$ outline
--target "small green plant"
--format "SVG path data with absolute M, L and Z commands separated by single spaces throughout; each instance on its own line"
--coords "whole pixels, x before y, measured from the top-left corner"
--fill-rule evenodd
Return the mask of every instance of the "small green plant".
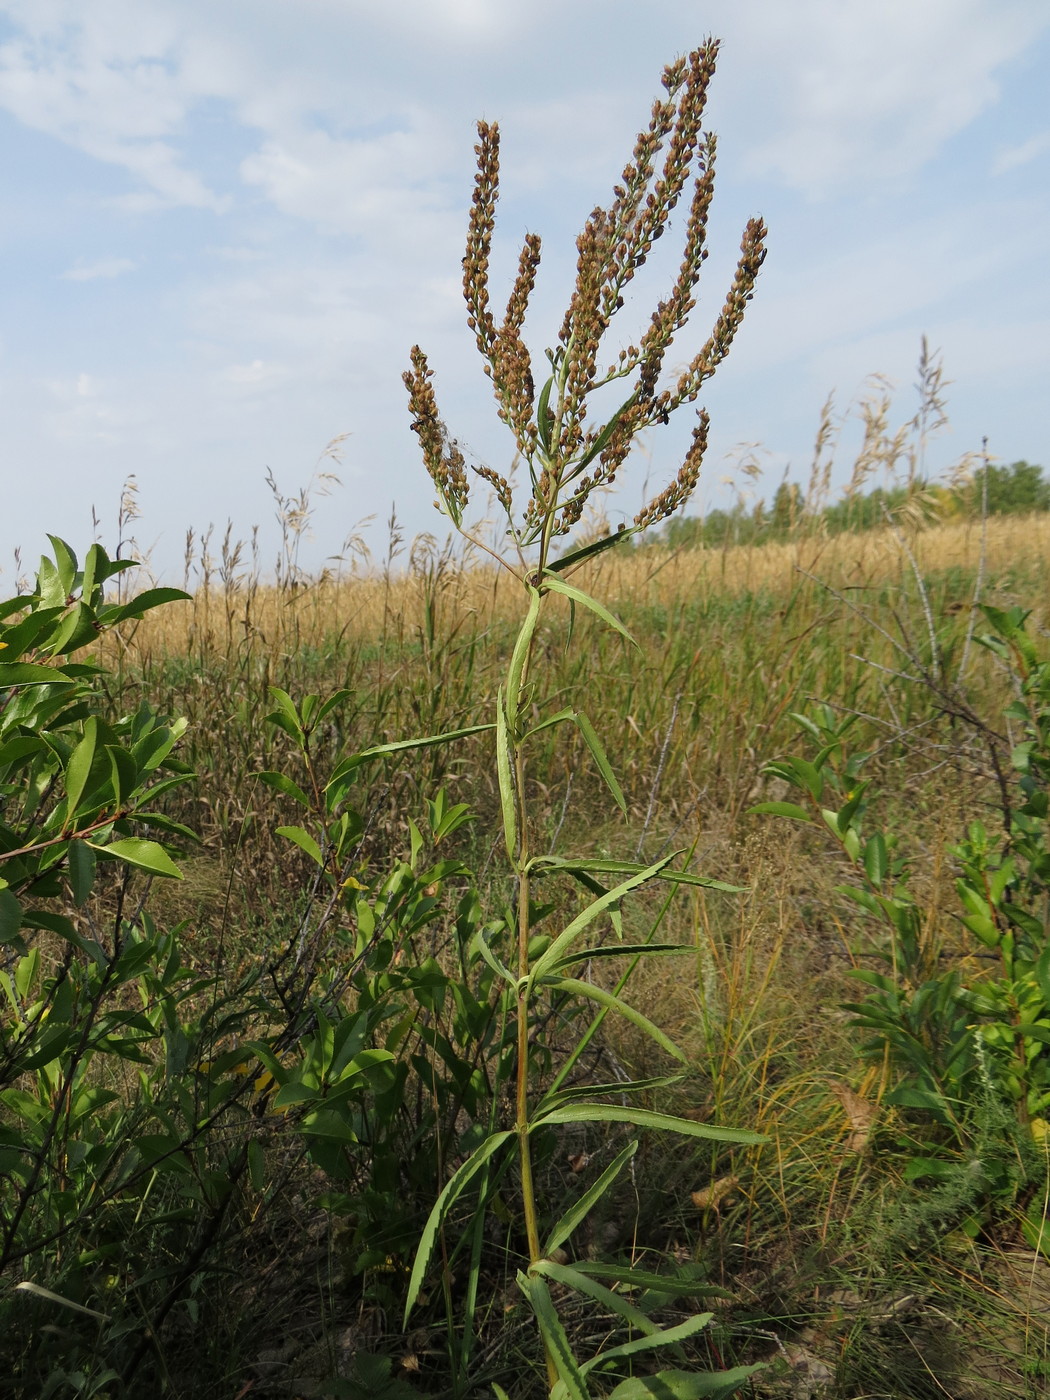
M 540 259 L 540 239 L 527 235 L 502 323 L 497 324 L 490 305 L 489 268 L 500 167 L 497 126 L 479 123 L 478 163 L 463 272 L 469 323 L 528 481 L 522 506 L 512 479 L 485 465 L 469 468 L 493 492 L 507 526 L 503 545 L 483 546 L 520 585 L 523 613 L 492 720 L 505 852 L 515 889 L 510 956 L 480 927 L 472 951 L 495 975 L 511 1003 L 513 1122 L 487 1134 L 449 1177 L 425 1227 L 409 1283 L 406 1318 L 415 1306 L 451 1208 L 469 1187 L 488 1205 L 494 1183 L 514 1160 L 528 1260 L 516 1278 L 540 1326 L 551 1396 L 582 1400 L 592 1382 L 666 1347 L 674 1351 L 711 1321 L 708 1313 L 663 1330 L 628 1299 L 628 1291 L 653 1284 L 644 1273 L 597 1261 L 562 1263 L 559 1252 L 636 1154 L 632 1140 L 559 1220 L 543 1227 L 534 1172 L 536 1143 L 564 1125 L 616 1124 L 743 1145 L 759 1142 L 758 1135 L 676 1117 L 639 1104 L 675 1076 L 612 1084 L 573 1083 L 573 1073 L 608 1013 L 626 1017 L 679 1066 L 686 1058 L 666 1035 L 619 996 L 638 957 L 682 953 L 679 945 L 625 939 L 620 910 L 627 897 L 656 879 L 725 889 L 719 882 L 673 867 L 673 855 L 650 863 L 545 854 L 537 842 L 530 800 L 529 751 L 553 726 L 576 725 L 615 805 L 626 813 L 626 800 L 593 724 L 576 708 L 545 706 L 537 648 L 553 601 L 588 610 L 633 645 L 630 635 L 601 602 L 569 580 L 590 561 L 676 513 L 697 485 L 709 424 L 702 409 L 684 464 L 673 481 L 645 505 L 628 528 L 557 555 L 557 542 L 577 526 L 589 501 L 612 488 L 637 436 L 693 402 L 731 348 L 764 256 L 765 227 L 756 219 L 747 224 L 735 278 L 708 341 L 668 386 L 660 386 L 667 352 L 694 307 L 714 183 L 715 139 L 700 128 L 718 46 L 710 42 L 664 70 L 663 89 L 607 209 L 595 209 L 578 239 L 578 276 L 555 348 L 547 351 L 548 372 L 537 390 L 523 329 Z M 426 356 L 416 346 L 406 381 L 415 431 L 442 510 L 462 533 L 469 496 L 468 462 L 439 417 Z M 604 338 L 685 191 L 690 190 L 681 268 L 640 339 L 602 362 Z M 638 1335 L 587 1360 L 577 1359 L 554 1302 L 553 1285 L 594 1300 Z M 674 1370 L 625 1378 L 612 1392 L 619 1400 L 657 1394 L 680 1397 L 731 1393 L 749 1370 L 717 1376 Z M 535 1039 L 545 1007 L 573 1002 L 594 1008 L 590 1024 L 557 1066 Z M 589 901 L 571 917 L 561 915 L 562 896 L 538 906 L 537 890 L 563 875 L 583 886 Z M 628 965 L 611 991 L 581 972 L 611 956 Z M 627 390 L 607 417 L 599 407 L 619 384 Z M 610 923 L 621 942 L 595 938 Z
M 767 765 L 766 772 L 802 793 L 803 802 L 763 802 L 752 810 L 824 826 L 839 843 L 854 873 L 839 889 L 886 933 L 872 948 L 885 970 L 858 968 L 851 974 L 869 989 L 864 1000 L 847 1004 L 856 1024 L 870 1034 L 863 1050 L 876 1064 L 887 1059 L 896 1075 L 885 1102 L 926 1115 L 937 1130 L 906 1166 L 907 1179 L 949 1178 L 954 1170 L 939 1152 L 972 1157 L 971 1196 L 1010 1205 L 1040 1173 L 1037 1146 L 1046 1142 L 1050 1112 L 1050 850 L 1047 827 L 1050 768 L 1050 667 L 1027 632 L 1027 611 L 981 607 L 990 630 L 975 639 L 1002 664 L 1016 692 L 1006 711 L 1008 738 L 984 725 L 987 741 L 1007 750 L 1015 781 L 996 763 L 1002 826 L 997 832 L 978 819 L 970 822 L 966 838 L 948 850 L 956 868 L 957 930 L 977 942 L 948 956 L 934 934 L 935 916 L 911 892 L 914 859 L 894 834 L 869 825 L 870 783 L 861 776 L 869 754 L 849 752 L 847 739 L 856 716 L 841 716 L 826 705 L 793 717 L 816 748 L 810 757 L 791 756 Z M 1031 1240 L 1043 1243 L 1043 1198 L 1033 1200 L 1024 1228 Z M 980 1213 L 971 1218 L 970 1228 L 980 1228 Z

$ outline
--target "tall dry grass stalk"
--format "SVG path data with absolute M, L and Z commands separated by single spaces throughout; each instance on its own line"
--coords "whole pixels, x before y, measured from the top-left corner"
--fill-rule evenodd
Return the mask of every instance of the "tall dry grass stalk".
M 174 604 L 143 619 L 131 637 L 120 640 L 126 660 L 144 668 L 164 658 L 228 658 L 243 651 L 277 657 L 295 647 L 334 648 L 339 644 L 378 645 L 385 636 L 403 646 L 439 632 L 442 619 L 467 619 L 478 629 L 511 624 L 519 590 L 513 578 L 470 555 L 465 558 L 425 544 L 417 547 L 410 567 L 391 574 L 371 572 L 348 578 L 322 577 L 288 589 L 266 584 L 260 575 L 221 570 L 216 584 L 199 587 L 190 602 Z M 893 582 L 901 573 L 902 551 L 892 529 L 820 538 L 800 533 L 797 539 L 720 549 L 654 547 L 613 553 L 584 566 L 579 576 L 611 597 L 667 607 L 685 598 L 735 597 L 767 591 L 778 595 L 797 586 L 799 568 L 818 575 L 835 589 L 873 587 Z M 994 580 L 1022 576 L 1036 591 L 1044 593 L 1050 564 L 1050 515 L 994 517 L 986 522 L 986 571 Z M 976 572 L 980 561 L 982 528 L 980 520 L 948 521 L 908 535 L 918 565 L 930 575 Z M 241 547 L 227 543 L 223 552 L 228 560 Z

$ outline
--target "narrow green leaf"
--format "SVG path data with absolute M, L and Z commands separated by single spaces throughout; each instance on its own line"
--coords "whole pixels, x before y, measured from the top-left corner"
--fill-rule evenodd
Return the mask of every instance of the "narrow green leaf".
M 283 826 L 276 829 L 276 834 L 283 836 L 301 848 L 317 865 L 323 869 L 325 863 L 319 846 L 315 838 L 303 828 L 298 826 Z
M 678 1345 L 709 1326 L 715 1314 L 709 1312 L 695 1315 L 674 1326 L 654 1329 L 650 1334 L 601 1352 L 582 1367 L 585 1375 L 597 1365 L 633 1355 L 643 1351 Z
M 145 590 L 127 603 L 111 610 L 107 608 L 104 613 L 103 620 L 108 627 L 124 621 L 140 618 L 148 611 L 160 606 L 177 601 L 186 601 L 190 599 L 190 595 L 179 589 L 166 587 Z
M 749 815 L 765 814 L 785 817 L 800 821 L 809 823 L 813 820 L 811 814 L 799 805 L 788 802 L 777 801 L 760 803 L 747 810 Z
M 586 1384 L 572 1351 L 570 1343 L 555 1309 L 548 1287 L 542 1278 L 518 1272 L 517 1282 L 532 1308 L 549 1353 L 553 1359 L 560 1379 L 564 1385 L 568 1400 L 590 1400 Z
M 550 973 L 582 932 L 604 913 L 623 899 L 625 895 L 659 875 L 673 857 L 668 856 L 642 870 L 591 903 L 553 941 L 533 967 L 531 976 L 536 980 Z
M 171 878 L 182 879 L 182 875 L 164 848 L 157 842 L 136 838 L 129 838 L 111 842 L 105 847 L 90 841 L 86 843 L 95 851 L 110 857 L 115 857 L 134 867 L 142 869 L 153 875 Z
M 550 456 L 552 422 L 549 413 L 549 400 L 556 378 L 552 374 L 541 388 L 536 411 L 536 422 L 540 443 L 545 455 Z
M 619 1294 L 573 1267 L 560 1265 L 546 1258 L 530 1266 L 531 1272 L 547 1278 L 592 1298 L 648 1336 L 659 1333 L 659 1327 L 650 1320 L 647 1315 L 629 1301 L 623 1294 Z M 582 1374 L 586 1374 L 593 1363 L 583 1363 L 580 1368 Z
M 110 762 L 114 795 L 118 806 L 123 806 L 134 794 L 139 784 L 140 775 L 137 764 L 131 754 L 118 744 L 106 744 L 105 750 Z
M 500 977 L 513 987 L 517 986 L 518 978 L 494 953 L 488 943 L 483 930 L 479 928 L 471 940 L 469 947 L 470 951 L 476 951 L 488 965 Z
M 74 683 L 73 679 L 63 674 L 62 670 L 57 667 L 44 666 L 32 663 L 13 662 L 9 663 L 0 662 L 0 690 L 16 686 L 37 685 L 69 685 Z
M 97 740 L 98 724 L 97 716 L 92 715 L 85 720 L 82 737 L 73 750 L 68 761 L 65 773 L 67 801 L 66 830 L 71 829 L 75 824 L 75 813 L 86 788 L 94 758 Z
M 564 722 L 574 720 L 578 717 L 576 712 L 571 706 L 542 721 L 523 735 L 523 739 L 528 739 L 551 727 Z
M 29 1072 L 42 1068 L 58 1060 L 68 1045 L 72 1036 L 72 1029 L 67 1025 L 61 1025 L 50 1028 L 42 1035 L 39 1041 L 33 1044 L 29 1054 L 16 1060 L 17 1073 Z
M 436 1240 L 439 1227 L 447 1212 L 472 1179 L 492 1156 L 515 1134 L 511 1129 L 491 1134 L 457 1170 L 443 1188 L 424 1226 L 415 1257 L 409 1282 L 404 1314 L 405 1326 L 418 1297 Z
M 354 692 L 349 689 L 343 688 L 336 691 L 326 699 L 321 705 L 314 720 L 315 729 L 335 709 L 353 696 Z
M 881 832 L 872 836 L 865 844 L 863 854 L 863 859 L 866 875 L 873 885 L 880 886 L 885 878 L 889 867 L 889 860 L 886 842 Z
M 621 810 L 626 817 L 627 809 L 624 795 L 607 757 L 598 735 L 586 716 L 581 713 L 576 716 L 577 724 L 608 788 Z
M 568 1239 L 598 1201 L 602 1199 L 627 1163 L 633 1158 L 639 1146 L 636 1141 L 628 1144 L 609 1165 L 585 1193 L 573 1204 L 552 1229 L 542 1247 L 544 1255 L 548 1256 Z
M 17 939 L 22 923 L 23 913 L 21 903 L 9 888 L 2 888 L 0 892 L 0 945 L 9 944 Z
M 665 1294 L 669 1297 L 706 1297 L 711 1296 L 728 1299 L 733 1296 L 724 1290 L 701 1279 L 666 1276 L 622 1265 L 609 1264 L 602 1261 L 580 1261 L 573 1266 L 579 1272 L 601 1278 L 606 1278 L 629 1287 Z
M 86 555 L 82 576 L 80 589 L 82 601 L 92 608 L 96 601 L 93 597 L 96 588 L 100 566 L 104 569 L 106 560 L 106 556 L 100 545 L 94 543 L 89 548 Z
M 85 841 L 74 840 L 69 843 L 67 856 L 70 882 L 74 903 L 78 908 L 83 906 L 90 894 L 94 884 L 97 864 L 95 853 Z
M 273 714 L 267 716 L 267 720 L 281 728 L 301 746 L 304 740 L 302 725 L 298 709 L 288 692 L 278 686 L 268 686 L 268 692 L 278 708 Z
M 616 547 L 638 532 L 636 527 L 625 527 L 571 551 L 547 566 L 551 572 L 562 572 L 609 549 Z
M 38 973 L 40 962 L 39 951 L 35 946 L 28 954 L 20 959 L 16 965 L 14 982 L 18 996 L 24 1000 L 35 982 Z
M 627 1079 L 604 1082 L 583 1083 L 567 1088 L 550 1089 L 538 1102 L 536 1111 L 539 1115 L 548 1108 L 558 1107 L 577 1100 L 593 1101 L 608 1096 L 620 1097 L 649 1092 L 681 1083 L 683 1076 L 681 1072 L 633 1080 Z
M 637 393 L 631 395 L 609 419 L 579 462 L 574 464 L 574 476 L 585 468 L 602 452 L 611 439 L 623 416 L 635 404 Z
M 581 962 L 588 962 L 594 959 L 638 957 L 695 953 L 695 947 L 678 944 L 628 944 L 616 943 L 598 948 L 582 949 L 572 952 L 560 960 L 554 971 L 558 971 Z
M 253 1139 L 249 1142 L 247 1150 L 250 1181 L 254 1190 L 261 1193 L 266 1185 L 265 1155 L 261 1144 L 257 1139 Z
M 328 783 L 329 788 L 367 762 L 394 753 L 449 743 L 495 729 L 494 723 L 485 723 L 430 736 L 426 736 L 374 746 L 349 757 L 336 766 Z
M 305 808 L 310 808 L 310 800 L 303 791 L 293 780 L 283 773 L 268 771 L 262 771 L 257 774 L 258 779 L 271 789 L 291 798 Z
M 638 648 L 638 644 L 621 622 L 597 600 L 557 578 L 548 571 L 544 573 L 543 586 L 546 591 L 559 593 L 591 611 L 609 626 L 625 638 L 632 645 Z
M 557 1123 L 610 1122 L 630 1123 L 642 1128 L 743 1145 L 758 1145 L 768 1141 L 765 1136 L 748 1130 L 723 1128 L 635 1107 L 603 1104 L 571 1104 L 553 1110 L 534 1120 L 530 1127 Z
M 766 1368 L 760 1363 L 721 1372 L 686 1372 L 678 1370 L 665 1370 L 650 1376 L 630 1378 L 620 1383 L 611 1393 L 609 1400 L 730 1400 L 749 1377 Z
M 669 1054 L 683 1063 L 687 1063 L 687 1058 L 683 1051 L 654 1023 L 637 1010 L 621 1000 L 612 993 L 596 985 L 576 979 L 562 977 L 555 979 L 546 977 L 541 980 L 545 986 L 553 990 L 559 990 L 594 1001 L 609 1010 L 615 1011 L 640 1029 Z
M 582 858 L 564 858 L 544 855 L 536 857 L 529 863 L 529 872 L 535 876 L 557 871 L 573 875 L 580 873 L 629 875 L 639 873 L 647 868 L 636 862 Z M 748 889 L 687 871 L 681 871 L 664 868 L 658 877 L 668 882 L 702 888 L 709 888 L 728 893 L 745 893 Z M 672 860 L 683 852 L 672 853 L 668 859 Z
M 514 781 L 511 763 L 509 727 L 503 690 L 500 686 L 497 697 L 496 745 L 497 771 L 505 845 L 509 861 L 514 862 L 517 846 L 517 826 Z
M 75 580 L 78 569 L 78 562 L 76 556 L 68 544 L 58 536 L 47 534 L 53 548 L 58 577 L 63 592 L 67 597 L 73 593 Z

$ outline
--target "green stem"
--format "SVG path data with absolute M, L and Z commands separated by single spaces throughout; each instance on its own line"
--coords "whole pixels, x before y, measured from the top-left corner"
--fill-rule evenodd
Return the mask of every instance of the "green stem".
M 541 1250 L 535 1188 L 531 1158 L 529 1102 L 530 1068 L 529 1045 L 530 998 L 529 981 L 530 839 L 526 793 L 526 770 L 521 721 L 522 691 L 526 683 L 543 597 L 539 590 L 529 584 L 530 603 L 512 654 L 508 672 L 505 704 L 510 756 L 513 772 L 516 837 L 514 863 L 517 885 L 518 988 L 516 1002 L 517 1055 L 515 1132 L 517 1136 L 521 1177 L 521 1196 L 530 1265 L 541 1259 Z M 554 1359 L 544 1338 L 544 1350 L 549 1383 L 552 1389 L 559 1378 Z

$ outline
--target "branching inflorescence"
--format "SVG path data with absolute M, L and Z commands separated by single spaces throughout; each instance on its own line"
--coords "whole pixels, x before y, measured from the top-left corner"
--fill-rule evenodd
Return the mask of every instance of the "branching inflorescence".
M 618 1123 L 747 1145 L 760 1141 L 756 1135 L 623 1105 L 653 1082 L 617 1083 L 618 1105 L 601 1101 L 610 1086 L 593 1086 L 594 1103 L 564 1088 L 577 1060 L 611 1008 L 642 1026 L 659 1050 L 684 1064 L 686 1058 L 665 1034 L 611 993 L 569 974 L 593 952 L 589 941 L 607 918 L 622 935 L 619 912 L 622 899 L 656 878 L 702 886 L 718 883 L 670 865 L 671 855 L 650 866 L 585 856 L 566 860 L 539 853 L 530 801 L 527 754 L 534 737 L 556 725 L 576 725 L 616 806 L 627 816 L 627 802 L 593 725 L 573 706 L 536 719 L 548 706 L 532 673 L 536 641 L 549 595 L 561 595 L 628 635 L 601 603 L 565 581 L 568 570 L 678 511 L 695 490 L 707 441 L 708 417 L 701 408 L 692 441 L 675 479 L 646 503 L 628 528 L 550 559 L 552 542 L 573 530 L 591 496 L 612 486 L 636 436 L 695 400 L 732 345 L 763 261 L 765 228 L 758 218 L 747 224 L 735 276 L 710 337 L 673 384 L 660 386 L 667 352 L 695 305 L 713 191 L 715 140 L 700 128 L 718 45 L 711 41 L 664 70 L 664 97 L 657 100 L 607 209 L 595 208 L 578 238 L 576 282 L 555 348 L 546 352 L 550 373 L 537 392 L 523 328 L 540 261 L 540 239 L 527 235 L 501 324 L 490 304 L 489 272 L 499 176 L 499 135 L 496 125 L 481 122 L 463 282 L 469 322 L 493 387 L 500 419 L 509 426 L 532 486 L 523 511 L 516 515 L 511 479 L 486 465 L 473 467 L 505 511 L 513 550 L 499 561 L 520 579 L 527 604 L 498 695 L 492 724 L 505 849 L 516 892 L 515 912 L 500 931 L 517 947 L 515 960 L 500 942 L 477 941 L 474 952 L 503 980 L 515 1027 L 513 1125 L 490 1135 L 444 1186 L 422 1239 L 410 1283 L 406 1317 L 417 1299 L 439 1226 L 457 1195 L 498 1154 L 516 1151 L 529 1267 L 517 1276 L 540 1325 L 551 1395 L 585 1397 L 587 1364 L 575 1362 L 554 1307 L 548 1277 L 594 1300 L 595 1283 L 552 1257 L 634 1154 L 631 1143 L 544 1240 L 532 1166 L 532 1134 L 540 1125 Z M 629 285 L 659 239 L 692 179 L 682 261 L 666 299 L 658 303 L 642 336 L 602 369 L 604 342 Z M 442 509 L 461 531 L 469 498 L 465 458 L 439 417 L 426 356 L 415 346 L 406 381 L 415 430 Z M 550 1082 L 539 1072 L 533 1032 L 552 996 L 590 1006 L 594 1020 Z M 533 890 L 557 869 L 582 885 L 590 902 L 558 931 L 560 904 L 547 907 L 556 929 L 538 938 Z M 592 422 L 593 395 L 625 380 L 630 390 L 610 417 Z M 641 1314 L 602 1285 L 600 1297 L 635 1328 Z M 645 1348 L 676 1344 L 678 1329 L 658 1334 L 649 1322 Z M 676 1373 L 656 1377 L 669 1393 Z M 691 1320 L 688 1327 L 705 1327 L 710 1314 Z
M 496 123 L 478 123 L 477 165 L 462 278 L 469 323 L 494 390 L 499 416 L 513 432 L 517 453 L 530 473 L 531 494 L 517 520 L 510 479 L 488 466 L 471 468 L 490 487 L 508 518 L 508 533 L 523 564 L 527 547 L 538 546 L 541 578 L 552 539 L 572 531 L 592 494 L 612 486 L 637 434 L 667 422 L 676 410 L 693 402 L 732 346 L 765 255 L 765 225 L 756 217 L 745 228 L 734 278 L 708 340 L 674 382 L 660 387 L 667 351 L 696 305 L 695 292 L 707 254 L 707 223 L 714 189 L 715 137 L 701 126 L 719 44 L 710 40 L 663 71 L 664 96 L 654 101 L 648 126 L 640 134 L 608 208 L 594 209 L 577 240 L 577 275 L 555 348 L 546 352 L 550 373 L 537 394 L 531 358 L 521 334 L 541 257 L 541 238 L 531 233 L 525 238 L 502 324 L 497 324 L 490 302 L 489 271 L 499 185 L 499 131 Z M 600 369 L 603 343 L 628 289 L 692 181 L 681 264 L 666 299 L 659 301 L 638 344 L 621 348 L 613 362 Z M 440 421 L 425 353 L 416 346 L 405 378 L 413 421 L 441 508 L 460 529 L 469 493 L 464 457 Z M 686 503 L 696 486 L 707 439 L 708 415 L 700 408 L 690 448 L 676 478 L 638 512 L 628 533 L 641 531 L 671 515 Z M 631 381 L 630 394 L 606 421 L 591 424 L 587 413 L 594 393 L 619 380 Z

